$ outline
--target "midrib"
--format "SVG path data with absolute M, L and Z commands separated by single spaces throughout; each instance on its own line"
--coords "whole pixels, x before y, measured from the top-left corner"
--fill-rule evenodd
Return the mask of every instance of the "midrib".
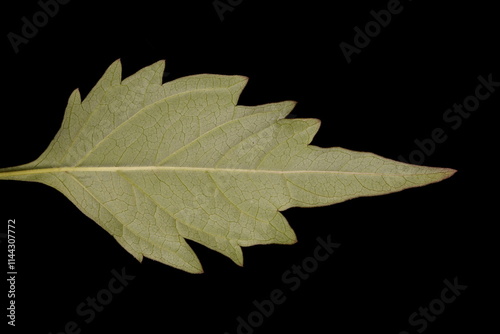
M 116 172 L 127 172 L 140 171 L 149 172 L 154 171 L 193 172 L 208 172 L 231 173 L 278 174 L 337 174 L 387 176 L 409 176 L 410 174 L 381 173 L 367 172 L 329 171 L 313 170 L 278 170 L 256 169 L 228 168 L 202 167 L 190 167 L 168 166 L 126 166 L 122 167 L 64 167 L 46 168 L 22 170 L 14 171 L 0 172 L 0 179 L 15 176 L 54 173 L 67 173 L 90 172 L 101 172 L 105 173 Z

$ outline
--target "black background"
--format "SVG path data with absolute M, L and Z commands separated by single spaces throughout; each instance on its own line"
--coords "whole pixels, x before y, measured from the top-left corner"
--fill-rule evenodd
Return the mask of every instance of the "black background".
M 448 138 L 425 158 L 424 165 L 455 168 L 459 172 L 444 182 L 385 196 L 357 199 L 328 207 L 309 209 L 292 208 L 284 212 L 300 241 L 293 246 L 255 246 L 244 249 L 245 266 L 239 267 L 223 256 L 190 241 L 205 269 L 204 275 L 188 274 L 147 259 L 140 265 L 106 233 L 58 192 L 40 184 L 5 181 L 0 182 L 2 234 L 6 232 L 7 219 L 16 219 L 17 303 L 16 333 L 61 333 L 68 322 L 74 320 L 82 333 L 237 333 L 237 317 L 246 318 L 256 308 L 251 302 L 266 300 L 274 289 L 284 290 L 286 299 L 254 332 L 259 333 L 290 333 L 302 328 L 309 333 L 417 333 L 407 320 L 411 314 L 440 296 L 446 278 L 468 288 L 425 329 L 424 333 L 485 333 L 499 313 L 488 303 L 498 304 L 493 269 L 498 265 L 493 228 L 498 222 L 496 211 L 496 138 L 500 88 L 454 131 L 442 118 L 445 111 L 474 93 L 480 75 L 500 81 L 498 42 L 498 13 L 489 2 L 460 2 L 402 1 L 403 10 L 348 64 L 339 46 L 341 42 L 353 43 L 355 25 L 361 28 L 373 19 L 369 11 L 386 9 L 388 1 L 337 1 L 333 3 L 297 1 L 233 1 L 233 10 L 224 13 L 222 22 L 211 1 L 105 2 L 75 0 L 60 6 L 57 12 L 16 54 L 6 35 L 11 31 L 20 35 L 24 16 L 30 20 L 41 8 L 37 1 L 12 1 L 2 4 L 3 39 L 2 88 L 3 111 L 0 117 L 0 168 L 21 164 L 38 158 L 58 130 L 69 95 L 77 86 L 85 96 L 112 62 L 121 57 L 124 77 L 160 59 L 166 59 L 166 80 L 199 73 L 238 74 L 251 78 L 238 104 L 253 105 L 286 100 L 298 101 L 293 116 L 322 119 L 322 125 L 312 144 L 373 152 L 388 158 L 408 157 L 417 147 L 414 141 L 429 138 L 433 129 L 442 127 Z M 282 280 L 282 274 L 311 255 L 319 238 L 329 237 L 342 246 L 293 292 Z M 78 305 L 108 286 L 114 269 L 136 277 L 88 324 L 75 312 Z M 2 240 L 3 257 L 7 263 L 6 242 Z

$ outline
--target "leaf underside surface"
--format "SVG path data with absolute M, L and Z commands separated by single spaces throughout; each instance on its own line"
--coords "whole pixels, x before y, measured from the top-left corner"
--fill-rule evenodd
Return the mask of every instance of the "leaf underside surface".
M 116 60 L 107 70 L 104 75 L 83 101 L 77 89 L 70 96 L 61 128 L 44 153 L 33 162 L 16 167 L 0 169 L 0 179 L 41 182 L 60 191 L 84 213 L 108 232 L 129 252 L 141 262 L 144 256 L 191 273 L 202 273 L 202 265 L 185 239 L 193 240 L 227 256 L 239 265 L 243 264 L 242 246 L 261 244 L 291 244 L 296 242 L 296 235 L 280 211 L 293 207 L 312 207 L 329 205 L 357 197 L 381 195 L 440 181 L 454 174 L 454 169 L 417 166 L 387 159 L 371 153 L 357 152 L 337 147 L 325 148 L 309 145 L 321 125 L 318 119 L 284 119 L 296 104 L 293 100 L 256 106 L 237 105 L 238 98 L 247 82 L 247 77 L 206 74 L 194 75 L 163 83 L 164 60 L 154 63 L 122 81 L 120 60 Z

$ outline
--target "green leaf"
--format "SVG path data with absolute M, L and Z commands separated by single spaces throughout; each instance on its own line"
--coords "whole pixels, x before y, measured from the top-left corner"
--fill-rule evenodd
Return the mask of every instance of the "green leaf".
M 111 65 L 97 84 L 82 102 L 78 89 L 71 94 L 61 128 L 47 149 L 37 160 L 22 166 L 0 169 L 0 179 L 40 182 L 59 190 L 85 214 L 111 234 L 129 252 L 140 261 L 144 256 L 192 273 L 202 272 L 201 264 L 185 239 L 193 240 L 227 256 L 241 266 L 243 262 L 242 246 L 273 243 L 291 244 L 296 242 L 296 236 L 280 211 L 293 207 L 311 207 L 329 205 L 357 197 L 386 194 L 443 180 L 455 173 L 452 169 L 415 166 L 386 159 L 371 153 L 361 153 L 339 148 L 322 148 L 309 145 L 321 122 L 316 119 L 284 119 L 296 103 L 288 101 L 257 106 L 237 106 L 237 100 L 247 81 L 246 77 L 205 74 L 189 76 L 162 84 L 163 61 L 158 62 L 121 81 L 121 63 L 117 61 Z

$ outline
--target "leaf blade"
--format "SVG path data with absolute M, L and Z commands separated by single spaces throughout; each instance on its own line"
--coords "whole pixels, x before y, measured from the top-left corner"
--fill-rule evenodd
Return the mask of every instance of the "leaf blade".
M 340 148 L 321 148 L 310 144 L 320 125 L 318 119 L 284 119 L 296 104 L 293 100 L 256 106 L 239 106 L 237 101 L 247 81 L 246 77 L 203 74 L 181 78 L 162 84 L 163 60 L 152 65 L 121 81 L 121 63 L 117 61 L 111 65 L 83 102 L 77 89 L 71 94 L 61 128 L 45 152 L 34 162 L 14 168 L 0 169 L 0 179 L 41 182 L 58 190 L 71 200 L 81 211 L 111 234 L 124 248 L 140 261 L 144 256 L 192 273 L 202 272 L 201 264 L 185 239 L 193 240 L 225 255 L 239 265 L 244 264 L 241 247 L 269 243 L 290 244 L 296 242 L 296 235 L 280 211 L 293 207 L 311 207 L 335 204 L 357 197 L 381 195 L 438 182 L 451 176 L 455 171 L 451 169 L 409 165 L 364 152 L 356 152 Z

